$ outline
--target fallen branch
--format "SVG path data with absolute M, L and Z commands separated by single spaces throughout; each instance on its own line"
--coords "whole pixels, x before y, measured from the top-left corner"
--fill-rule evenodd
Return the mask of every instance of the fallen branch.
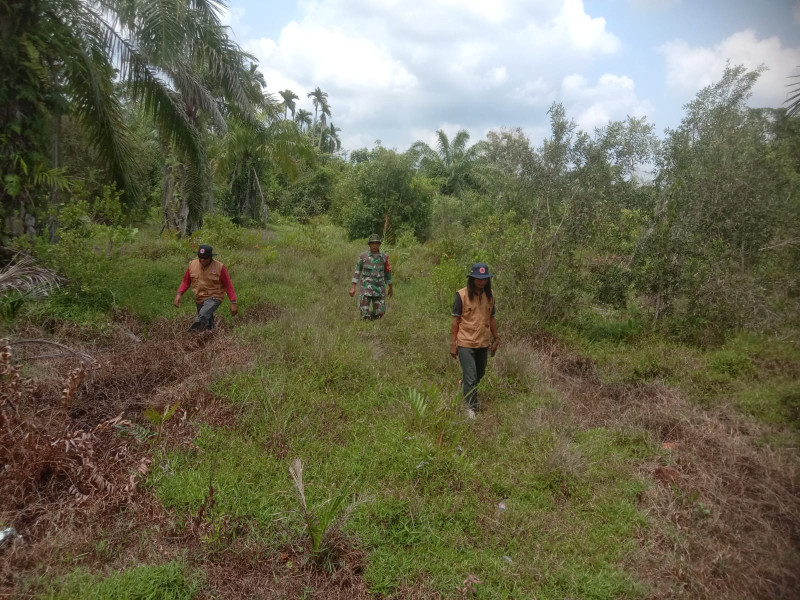
M 42 340 L 33 339 L 27 340 L 5 341 L 4 345 L 11 346 L 29 344 L 43 344 L 52 345 L 66 350 L 74 355 L 82 357 L 92 362 L 96 362 L 93 356 L 84 352 L 78 351 L 63 344 L 47 340 Z

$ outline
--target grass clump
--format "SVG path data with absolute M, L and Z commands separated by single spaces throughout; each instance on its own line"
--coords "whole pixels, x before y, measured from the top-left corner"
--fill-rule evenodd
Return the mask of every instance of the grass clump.
M 202 587 L 202 579 L 199 573 L 191 571 L 182 562 L 172 562 L 162 565 L 142 566 L 104 576 L 81 569 L 76 570 L 67 575 L 64 580 L 56 584 L 55 589 L 39 597 L 50 600 L 191 600 L 197 597 Z

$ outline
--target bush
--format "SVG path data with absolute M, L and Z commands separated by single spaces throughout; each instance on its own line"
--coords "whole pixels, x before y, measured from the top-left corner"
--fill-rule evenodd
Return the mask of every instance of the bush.
M 640 336 L 644 329 L 644 325 L 638 312 L 634 311 L 632 315 L 615 318 L 610 316 L 608 317 L 591 310 L 582 311 L 578 318 L 577 327 L 583 337 L 591 341 L 598 341 L 607 340 L 615 342 L 631 341 Z
M 445 259 L 432 270 L 431 282 L 435 299 L 439 306 L 442 310 L 449 309 L 452 305 L 456 292 L 466 284 L 466 275 L 468 271 L 467 267 L 451 259 Z
M 247 230 L 233 223 L 231 219 L 219 214 L 205 216 L 203 227 L 192 235 L 190 239 L 195 248 L 200 244 L 208 244 L 213 246 L 216 251 L 224 249 L 238 249 L 251 248 L 260 242 L 258 233 Z
M 750 359 L 747 355 L 735 350 L 722 350 L 715 353 L 709 358 L 708 365 L 709 369 L 717 374 L 724 375 L 734 378 L 742 376 L 750 376 L 754 374 L 755 370 L 753 365 Z

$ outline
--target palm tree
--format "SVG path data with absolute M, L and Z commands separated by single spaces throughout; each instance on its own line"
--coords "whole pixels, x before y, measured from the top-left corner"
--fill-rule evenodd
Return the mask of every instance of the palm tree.
M 312 123 L 312 115 L 310 112 L 300 108 L 295 116 L 295 121 L 299 126 L 302 132 L 303 126 L 304 124 L 307 132 Z
M 485 156 L 488 149 L 486 142 L 481 141 L 468 148 L 466 146 L 470 136 L 466 130 L 462 129 L 456 134 L 451 143 L 443 130 L 437 130 L 437 151 L 432 150 L 425 142 L 417 141 L 410 147 L 409 153 L 422 171 L 440 181 L 440 192 L 444 195 L 458 195 L 467 188 L 484 188 L 496 170 L 485 162 Z
M 288 89 L 282 91 L 281 91 L 280 90 L 279 95 L 283 98 L 284 114 L 284 119 L 288 118 L 287 117 L 287 111 L 291 112 L 294 119 L 296 106 L 295 100 L 300 99 L 295 93 Z
M 295 124 L 284 119 L 274 118 L 258 127 L 238 119 L 231 119 L 229 133 L 221 139 L 214 163 L 215 170 L 218 180 L 224 187 L 231 202 L 235 204 L 235 216 L 248 218 L 264 223 L 269 217 L 267 202 L 261 182 L 271 172 L 280 171 L 291 181 L 299 175 L 299 159 L 313 161 L 313 152 L 309 140 L 299 132 Z
M 327 140 L 326 148 L 329 153 L 333 153 L 334 152 L 341 149 L 341 141 L 337 133 L 342 129 L 336 127 L 332 122 L 329 127 L 325 130 L 326 134 L 326 142 Z
M 35 0 L 25 3 L 4 1 L 0 1 L 0 22 L 6 23 L 2 30 L 3 61 L 0 70 L 0 96 L 7 99 L 0 108 L 0 170 L 7 175 L 0 193 L 4 206 L 20 198 L 32 199 L 47 176 L 44 148 L 50 143 L 37 134 L 51 120 L 57 102 L 74 114 L 130 201 L 139 196 L 135 175 L 136 160 L 131 149 L 131 136 L 123 121 L 123 97 L 135 105 L 141 105 L 155 123 L 166 146 L 173 150 L 186 167 L 186 193 L 192 205 L 184 207 L 188 219 L 182 229 L 198 227 L 209 196 L 206 155 L 199 125 L 207 120 L 218 132 L 227 130 L 225 115 L 235 112 L 248 120 L 255 120 L 254 106 L 264 100 L 245 64 L 250 57 L 229 39 L 219 19 L 223 0 Z M 28 170 L 28 161 L 36 165 Z M 1 134 L 19 132 L 7 137 Z
M 790 88 L 789 97 L 784 103 L 789 105 L 787 111 L 787 116 L 792 116 L 800 114 L 800 79 L 786 86 Z M 792 78 L 800 78 L 800 74 L 789 76 Z
M 250 62 L 247 78 L 251 83 L 253 90 L 253 95 L 257 97 L 258 95 L 262 94 L 267 85 L 263 74 L 258 69 L 258 64 Z
M 322 147 L 322 142 L 323 132 L 325 132 L 327 124 L 327 117 L 332 116 L 330 106 L 325 98 L 323 100 L 320 110 L 320 120 L 321 128 L 319 134 L 318 146 L 321 151 Z
M 308 97 L 312 98 L 312 102 L 315 108 L 313 124 L 313 131 L 316 131 L 317 115 L 319 107 L 325 105 L 327 98 L 327 93 L 322 91 L 319 87 L 316 87 L 315 90 L 307 94 L 307 98 Z M 313 133 L 312 135 L 312 143 L 313 141 Z

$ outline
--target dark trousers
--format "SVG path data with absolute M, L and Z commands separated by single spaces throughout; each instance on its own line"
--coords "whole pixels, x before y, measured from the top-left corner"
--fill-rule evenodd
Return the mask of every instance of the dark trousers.
M 458 356 L 462 369 L 462 390 L 465 402 L 470 409 L 478 411 L 478 402 L 477 387 L 485 373 L 488 359 L 489 348 L 476 348 L 458 347 Z
M 190 331 L 198 331 L 213 330 L 215 327 L 214 314 L 218 307 L 221 305 L 222 301 L 215 298 L 209 298 L 201 303 L 196 303 L 197 313 L 196 319 L 190 327 Z

